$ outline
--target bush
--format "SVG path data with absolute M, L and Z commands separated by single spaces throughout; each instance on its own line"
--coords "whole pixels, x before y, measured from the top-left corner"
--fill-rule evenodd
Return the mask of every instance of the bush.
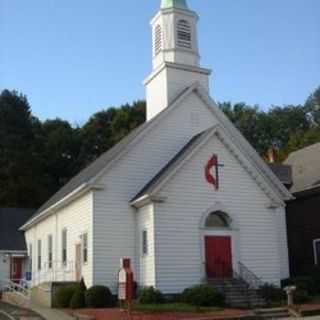
M 224 306 L 225 302 L 225 298 L 223 294 L 219 293 L 217 290 L 210 286 L 206 285 L 198 285 L 193 287 L 185 289 L 182 295 L 182 298 L 185 303 L 199 307 L 205 307 Z
M 275 286 L 275 285 L 267 283 L 260 287 L 259 292 L 261 296 L 265 300 L 267 304 L 270 304 L 274 302 L 280 302 L 285 299 L 286 299 L 286 295 L 284 291 L 280 288 Z
M 79 289 L 79 285 L 78 284 L 74 284 L 72 285 L 64 286 L 57 289 L 55 296 L 55 300 L 59 308 L 67 308 L 71 305 L 70 304 L 72 297 L 77 289 Z
M 91 308 L 101 308 L 112 307 L 113 305 L 113 298 L 111 292 L 108 287 L 102 286 L 93 286 L 85 292 L 85 303 L 86 307 Z
M 165 302 L 165 299 L 161 291 L 154 289 L 156 288 L 150 287 L 147 287 L 140 289 L 138 293 L 138 302 L 141 304 L 161 304 Z
M 285 287 L 290 286 L 294 286 L 299 290 L 307 291 L 308 293 L 312 295 L 317 294 L 318 291 L 316 287 L 317 287 L 316 282 L 314 282 L 312 278 L 309 276 L 303 276 L 305 277 L 300 277 L 290 278 L 282 281 L 282 286 Z
M 297 304 L 301 304 L 305 303 L 310 302 L 312 298 L 311 297 L 308 292 L 309 291 L 303 290 L 297 290 L 294 294 L 294 303 Z
M 84 290 L 79 288 L 79 289 L 76 290 L 73 295 L 70 302 L 70 307 L 73 309 L 80 309 L 85 307 L 85 292 Z

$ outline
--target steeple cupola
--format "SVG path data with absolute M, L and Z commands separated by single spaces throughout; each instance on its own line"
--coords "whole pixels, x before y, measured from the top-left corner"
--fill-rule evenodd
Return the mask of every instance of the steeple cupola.
M 161 0 L 161 6 L 159 11 L 151 21 L 152 33 L 152 42 L 153 72 L 145 81 L 147 97 L 147 119 L 149 120 L 169 105 L 178 93 L 186 87 L 196 82 L 202 85 L 204 89 L 209 90 L 209 81 L 208 76 L 211 71 L 200 67 L 200 58 L 198 46 L 197 25 L 199 18 L 197 14 L 189 8 L 186 0 Z
M 197 24 L 198 18 L 197 14 L 189 9 L 186 0 L 162 0 L 160 12 L 155 16 L 151 23 L 153 36 L 153 67 L 156 68 L 163 62 L 170 62 L 197 66 L 199 63 L 199 59 L 197 33 Z
M 161 9 L 175 8 L 184 9 L 188 9 L 188 7 L 186 1 L 187 0 L 162 0 L 161 3 Z

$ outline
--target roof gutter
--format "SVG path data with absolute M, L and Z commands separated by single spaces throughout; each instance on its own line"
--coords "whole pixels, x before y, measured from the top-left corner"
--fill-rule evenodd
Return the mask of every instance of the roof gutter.
M 26 231 L 36 224 L 43 220 L 49 216 L 56 213 L 57 211 L 63 207 L 64 207 L 92 189 L 96 189 L 97 190 L 102 189 L 105 187 L 104 186 L 100 184 L 84 183 L 72 192 L 45 210 L 41 212 L 32 218 L 28 221 L 21 227 L 18 229 L 21 231 Z

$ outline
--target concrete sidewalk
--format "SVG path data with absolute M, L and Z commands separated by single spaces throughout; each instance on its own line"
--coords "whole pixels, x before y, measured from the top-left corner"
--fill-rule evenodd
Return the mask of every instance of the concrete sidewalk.
M 45 319 L 48 320 L 74 320 L 74 318 L 68 315 L 64 312 L 60 310 L 56 309 L 51 309 L 32 304 L 30 307 L 30 309 L 39 314 Z

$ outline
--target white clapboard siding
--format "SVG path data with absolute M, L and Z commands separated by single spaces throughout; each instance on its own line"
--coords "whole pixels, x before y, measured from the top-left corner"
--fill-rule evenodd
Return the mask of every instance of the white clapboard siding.
M 145 287 L 154 286 L 156 285 L 155 276 L 155 262 L 154 239 L 154 219 L 153 204 L 149 204 L 138 210 L 137 215 L 137 226 L 136 241 L 138 242 L 136 256 L 137 254 L 137 272 L 136 274 L 139 285 Z M 143 240 L 142 235 L 145 230 L 147 233 L 147 253 L 145 256 L 143 253 Z
M 121 159 L 100 179 L 99 184 L 105 185 L 105 190 L 94 191 L 94 283 L 107 284 L 115 291 L 117 284 L 117 276 L 120 258 L 126 256 L 132 258 L 136 270 L 136 261 L 135 217 L 138 213 L 128 203 L 144 185 L 196 134 L 216 124 L 216 120 L 196 94 L 192 94 L 173 110 L 154 127 L 151 132 L 146 135 Z
M 276 211 L 266 207 L 270 200 L 251 177 L 217 137 L 214 137 L 189 160 L 163 188 L 158 196 L 166 198 L 166 202 L 155 204 L 155 238 L 157 287 L 167 293 L 177 293 L 190 286 L 198 283 L 204 278 L 204 270 L 203 266 L 204 258 L 200 224 L 201 219 L 206 211 L 218 202 L 224 207 L 232 219 L 234 228 L 237 234 L 238 254 L 237 259 L 243 263 L 264 281 L 271 282 L 278 284 L 281 278 L 280 269 L 279 239 L 278 232 L 284 231 L 277 227 Z M 204 167 L 213 153 L 218 154 L 219 160 L 226 166 L 220 169 L 220 188 L 219 192 L 214 191 L 213 187 L 206 182 L 204 174 Z M 287 265 L 287 259 L 283 259 L 283 264 Z M 284 218 L 284 209 L 280 210 Z
M 28 251 L 31 243 L 33 252 L 32 263 L 33 280 L 39 280 L 39 282 L 54 281 L 62 281 L 66 280 L 71 281 L 75 281 L 75 246 L 80 243 L 80 236 L 84 233 L 88 233 L 88 263 L 82 266 L 82 274 L 87 286 L 91 286 L 93 281 L 92 276 L 93 247 L 92 244 L 92 217 L 93 199 L 92 192 L 89 192 L 58 211 L 46 219 L 25 232 Z M 67 258 L 68 264 L 63 273 L 61 268 L 62 256 L 62 230 L 67 228 Z M 53 237 L 53 256 L 54 266 L 53 270 L 48 270 L 48 237 L 51 233 Z M 42 240 L 42 267 L 40 272 L 37 266 L 38 248 L 37 241 Z

